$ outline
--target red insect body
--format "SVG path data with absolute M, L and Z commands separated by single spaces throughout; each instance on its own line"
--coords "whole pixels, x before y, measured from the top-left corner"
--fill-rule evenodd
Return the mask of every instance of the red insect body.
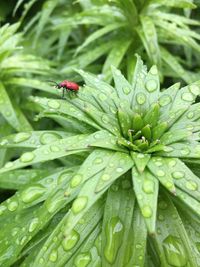
M 59 87 L 65 88 L 71 91 L 78 91 L 79 89 L 79 85 L 75 83 L 70 81 L 64 80 L 63 82 L 59 83 Z

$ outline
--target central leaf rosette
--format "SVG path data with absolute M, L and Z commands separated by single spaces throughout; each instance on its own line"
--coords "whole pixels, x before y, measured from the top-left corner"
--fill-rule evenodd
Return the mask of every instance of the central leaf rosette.
M 155 103 L 145 114 L 133 113 L 130 117 L 130 114 L 126 113 L 119 108 L 118 113 L 119 122 L 123 139 L 119 139 L 118 143 L 134 151 L 138 152 L 147 153 L 151 153 L 163 149 L 164 147 L 161 142 L 160 138 L 164 132 L 167 128 L 167 123 L 163 123 L 160 126 L 158 123 L 160 112 L 160 107 L 158 103 Z

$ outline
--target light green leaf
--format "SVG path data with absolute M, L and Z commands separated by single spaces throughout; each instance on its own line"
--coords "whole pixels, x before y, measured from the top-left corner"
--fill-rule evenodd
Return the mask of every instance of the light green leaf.
M 0 112 L 8 123 L 15 129 L 18 131 L 20 131 L 25 130 L 24 127 L 28 128 L 27 130 L 30 130 L 30 125 L 27 121 L 22 113 L 19 109 L 20 108 L 15 109 L 9 97 L 3 84 L 4 83 L 0 83 Z
M 137 171 L 133 166 L 132 171 L 132 175 L 133 185 L 136 196 L 140 209 L 148 230 L 151 233 L 155 233 L 156 216 L 157 208 L 158 187 L 158 182 L 156 178 L 148 171 L 146 170 L 141 174 L 140 175 Z
M 119 177 L 125 173 L 133 166 L 133 162 L 130 156 L 127 154 L 119 152 L 115 152 L 109 161 L 107 166 L 106 168 L 100 177 L 96 187 L 95 190 L 96 193 L 100 192 L 106 188 L 112 183 Z
M 176 194 L 176 191 L 173 179 L 169 172 L 169 168 L 167 160 L 164 159 L 166 158 L 156 157 L 152 157 L 149 161 L 147 165 L 150 170 L 154 176 L 158 179 L 163 186 L 167 188 L 167 190 L 168 190 L 174 194 Z
M 112 41 L 113 46 L 112 50 L 109 53 L 104 63 L 103 67 L 102 72 L 104 76 L 104 80 L 108 82 L 110 82 L 112 79 L 111 65 L 118 67 L 120 64 L 131 43 L 133 41 L 126 38 L 124 38 L 119 41 L 116 41 L 114 44 Z
M 120 266 L 124 266 L 124 264 L 127 260 L 126 256 L 127 248 L 127 242 L 129 238 L 129 234 L 131 226 L 134 206 L 134 197 L 131 186 L 130 176 L 126 176 L 128 177 L 121 180 L 123 181 L 114 183 L 111 187 L 107 195 L 103 220 L 102 233 L 102 265 L 106 267 L 119 265 Z M 116 228 L 118 229 L 116 232 Z
M 138 173 L 142 173 L 144 171 L 147 164 L 151 157 L 151 155 L 147 154 L 132 152 L 131 151 L 131 155 L 132 159 L 133 159 L 138 171 L 140 172 Z

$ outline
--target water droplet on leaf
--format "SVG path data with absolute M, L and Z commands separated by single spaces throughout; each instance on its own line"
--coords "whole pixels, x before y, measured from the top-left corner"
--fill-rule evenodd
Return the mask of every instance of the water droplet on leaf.
M 86 207 L 88 200 L 88 198 L 83 196 L 82 197 L 78 197 L 73 203 L 72 208 L 73 213 L 75 213 L 75 214 L 80 212 L 81 211 Z
M 13 140 L 15 144 L 16 143 L 19 143 L 24 141 L 30 138 L 31 134 L 30 133 L 22 132 L 17 134 L 16 134 Z
M 53 100 L 49 100 L 48 103 L 48 105 L 50 108 L 57 109 L 60 107 L 60 103 L 58 101 L 51 99 Z
M 61 139 L 61 136 L 55 133 L 43 133 L 40 137 L 40 141 L 42 145 L 43 143 L 43 145 L 51 143 L 60 139 Z
M 71 233 L 66 236 L 63 241 L 62 244 L 64 250 L 67 251 L 73 248 L 77 243 L 78 242 L 80 237 L 78 233 L 74 230 L 72 230 Z
M 22 154 L 20 158 L 20 161 L 23 163 L 29 162 L 33 160 L 35 156 L 33 152 L 26 152 Z

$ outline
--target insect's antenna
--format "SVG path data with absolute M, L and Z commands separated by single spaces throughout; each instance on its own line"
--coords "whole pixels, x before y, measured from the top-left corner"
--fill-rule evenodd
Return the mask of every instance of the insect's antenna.
M 59 84 L 56 82 L 51 80 L 47 80 L 45 81 L 50 82 L 54 84 L 58 87 L 59 87 Z

